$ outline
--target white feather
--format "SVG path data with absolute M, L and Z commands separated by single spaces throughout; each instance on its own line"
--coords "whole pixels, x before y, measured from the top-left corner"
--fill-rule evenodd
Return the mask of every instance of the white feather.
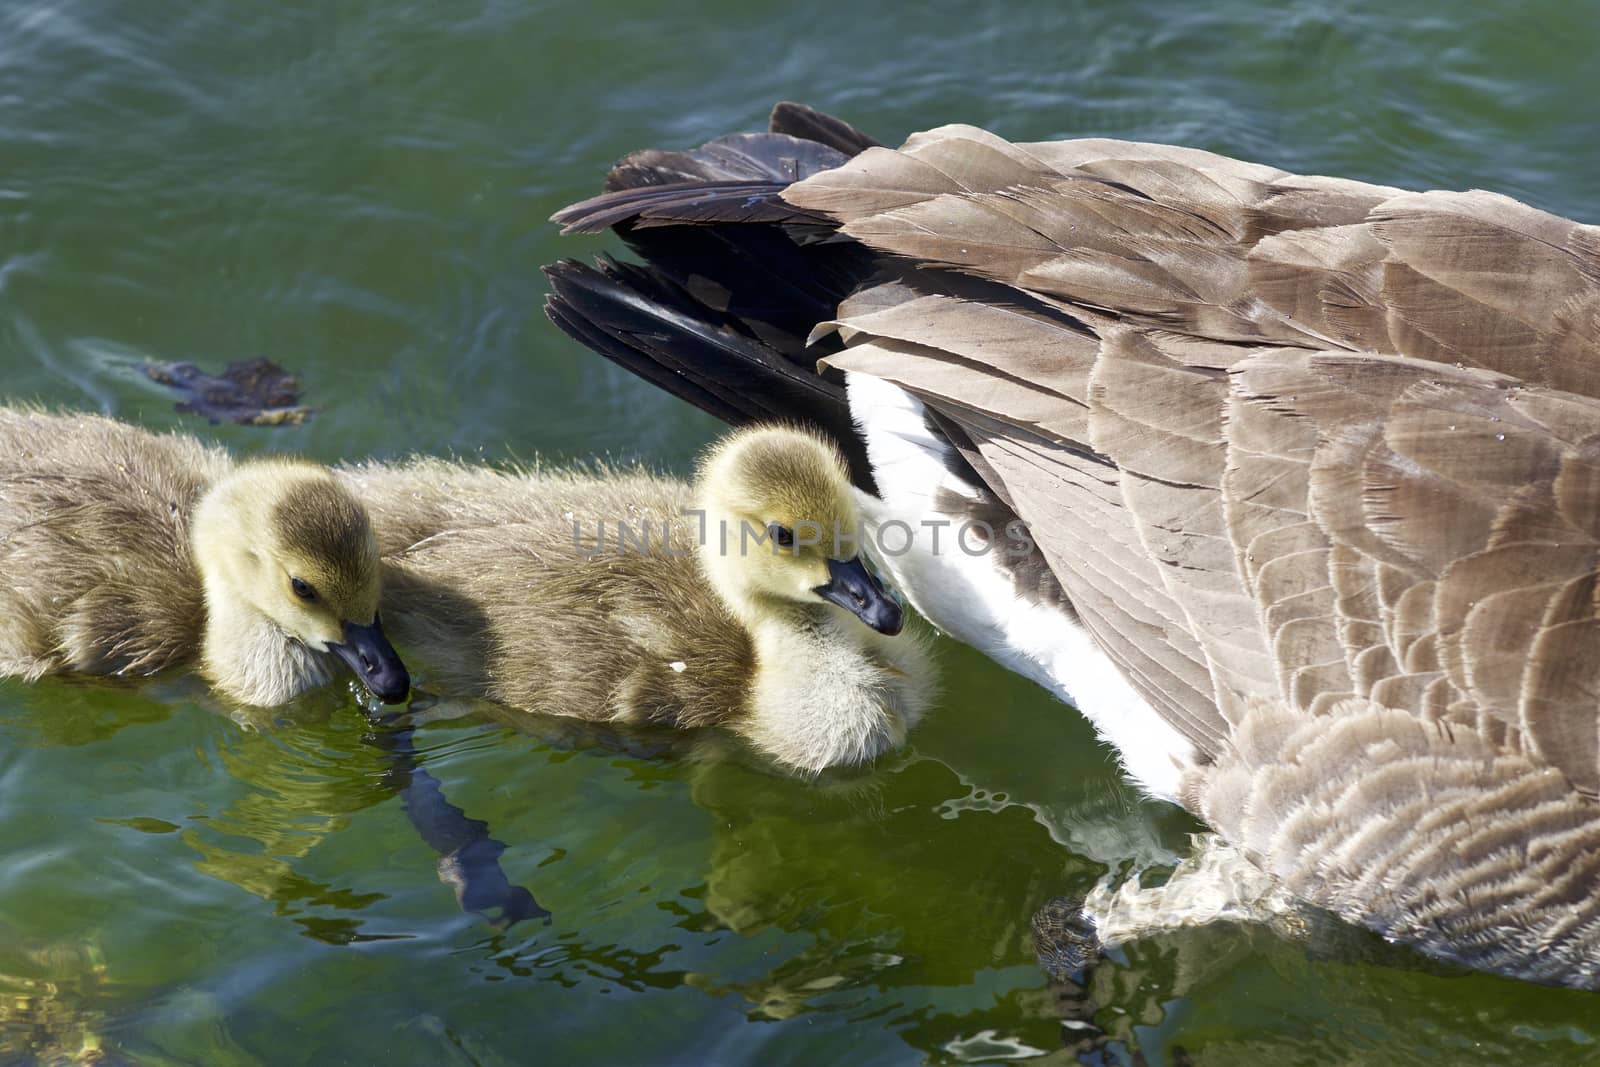
M 860 373 L 847 374 L 847 391 L 853 419 L 863 433 L 881 499 L 862 493 L 862 509 L 876 558 L 921 615 L 940 628 L 1077 707 L 1116 750 L 1128 775 L 1151 796 L 1176 801 L 1181 775 L 1197 761 L 1194 746 L 1143 700 L 1075 618 L 1050 606 L 1022 600 L 994 554 L 971 555 L 956 544 L 958 519 L 933 506 L 943 490 L 973 498 L 973 490 L 951 472 L 952 448 L 928 430 L 921 402 L 895 384 Z M 902 527 L 913 533 L 904 552 Z

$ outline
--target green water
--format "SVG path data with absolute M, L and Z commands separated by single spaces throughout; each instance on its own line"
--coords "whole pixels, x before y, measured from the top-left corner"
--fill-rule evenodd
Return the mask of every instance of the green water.
M 942 121 L 972 121 L 1017 139 L 1093 134 L 1189 143 L 1288 167 L 1412 186 L 1491 187 L 1586 221 L 1600 221 L 1600 9 L 1590 2 L 1295 3 L 720 4 L 189 0 L 13 0 L 0 7 L 0 387 L 6 397 L 100 410 L 155 427 L 185 426 L 242 450 L 297 449 L 329 460 L 420 451 L 489 457 L 640 457 L 681 472 L 717 426 L 572 345 L 542 319 L 540 263 L 607 245 L 555 237 L 544 217 L 595 189 L 606 164 L 627 150 L 759 126 L 772 100 L 795 97 L 839 112 L 886 140 Z M 549 720 L 440 722 L 417 734 L 422 763 L 459 806 L 509 846 L 500 863 L 552 916 L 500 932 L 461 910 L 408 819 L 349 696 L 328 693 L 272 720 L 239 724 L 176 681 L 141 690 L 0 684 L 0 1063 L 46 1061 L 98 1039 L 106 1059 L 158 1064 L 912 1064 L 1022 1060 L 1065 1063 L 1052 993 L 1031 957 L 1028 917 L 1050 895 L 1087 889 L 1104 872 L 1174 862 L 1193 824 L 1127 790 L 1076 714 L 958 645 L 941 644 L 946 696 L 908 749 L 871 770 L 809 784 L 780 778 L 720 739 L 609 738 Z M 1600 1000 L 1480 976 L 1431 973 L 1365 944 L 1313 951 L 1236 927 L 1139 942 L 1099 975 L 1100 1023 L 1163 1063 L 1179 1045 L 1201 1064 L 1600 1062 Z M 268 432 L 186 422 L 137 368 L 147 358 L 221 362 L 267 355 L 301 372 L 318 416 L 305 428 Z

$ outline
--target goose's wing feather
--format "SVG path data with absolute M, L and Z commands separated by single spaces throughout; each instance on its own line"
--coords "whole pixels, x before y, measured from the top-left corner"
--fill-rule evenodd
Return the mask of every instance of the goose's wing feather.
M 1336 179 L 1302 177 L 1193 150 L 1101 140 L 1018 146 L 966 126 L 917 134 L 901 150 L 870 149 L 783 192 L 786 201 L 833 218 L 845 233 L 906 266 L 897 281 L 846 301 L 832 325 L 848 346 L 827 363 L 891 378 L 968 427 L 1075 599 L 1094 599 L 1088 575 L 1127 577 L 1117 605 L 1149 604 L 1169 639 L 1167 663 L 1204 662 L 1211 684 L 1151 703 L 1214 742 L 1254 699 L 1317 713 L 1352 695 L 1481 728 L 1495 744 L 1542 753 L 1585 790 L 1594 787 L 1596 657 L 1555 663 L 1582 642 L 1575 589 L 1558 605 L 1531 587 L 1564 589 L 1594 569 L 1551 508 L 1559 466 L 1581 469 L 1576 427 L 1600 427 L 1585 404 L 1600 372 L 1600 244 L 1596 231 L 1487 193 L 1413 193 Z M 1509 387 L 1531 387 L 1565 414 L 1569 436 L 1515 452 L 1499 438 L 1478 457 L 1431 469 L 1404 449 L 1434 449 L 1472 391 Z M 1098 463 L 1100 545 L 1064 516 L 1091 496 L 1066 487 Z M 1012 300 L 972 302 L 949 293 L 952 272 L 1011 291 Z M 1525 672 L 1514 661 L 1536 618 L 1549 634 Z M 1050 445 L 1018 463 L 1002 443 L 1022 430 Z M 1086 620 L 1116 658 L 1119 626 L 1090 607 Z M 1463 603 L 1482 585 L 1512 587 L 1489 607 Z M 1354 378 L 1343 390 L 1317 384 L 1339 360 Z M 1104 545 L 1120 543 L 1144 566 L 1114 567 Z M 1568 507 L 1600 496 L 1567 474 Z M 1525 535 L 1567 554 L 1557 559 L 1507 540 Z M 1430 393 L 1415 377 L 1429 372 L 1455 383 Z M 1555 755 L 1558 740 L 1576 732 L 1588 739 Z
M 1123 493 L 1124 472 L 1088 444 L 1088 375 L 1099 345 L 1086 331 L 1000 303 L 973 304 L 938 294 L 915 295 L 903 288 L 845 304 L 836 326 L 848 343 L 844 351 L 824 361 L 841 370 L 862 372 L 899 384 L 961 428 L 979 452 L 986 477 L 1024 520 L 1082 621 L 1143 697 L 1203 751 L 1215 751 L 1227 729 L 1219 716 L 1206 657 L 1141 540 L 1139 525 Z M 995 369 L 1009 346 L 1051 370 L 1031 375 Z M 910 297 L 897 305 L 883 306 L 896 296 Z
M 879 142 L 844 120 L 798 103 L 785 101 L 774 105 L 769 117 L 769 131 L 823 144 L 849 157 L 869 148 L 879 147 Z
M 1303 897 L 1392 937 L 1481 968 L 1564 984 L 1594 984 L 1594 932 L 1600 925 L 1600 811 L 1595 804 L 1600 713 L 1600 633 L 1594 589 L 1600 558 L 1596 481 L 1600 402 L 1489 372 L 1372 353 L 1264 350 L 1232 368 L 1229 407 L 1228 521 L 1245 551 L 1242 574 L 1258 598 L 1289 699 L 1273 705 L 1255 700 L 1190 805 Z
M 1139 525 L 1126 503 L 1119 473 L 1101 459 L 1056 443 L 1033 440 L 990 418 L 971 415 L 963 422 L 978 443 L 983 455 L 1010 493 L 1083 623 L 1149 704 L 1202 751 L 1215 751 L 1227 730 L 1218 714 L 1206 657 L 1141 543 Z
M 1282 429 L 1234 444 L 1234 469 L 1244 471 L 1261 456 L 1295 468 L 1306 517 L 1319 533 L 1295 541 L 1264 530 L 1252 538 L 1246 575 L 1259 577 L 1297 552 L 1322 553 L 1322 579 L 1331 588 L 1319 592 L 1335 609 L 1300 620 L 1320 647 L 1344 647 L 1349 689 L 1305 690 L 1312 698 L 1354 695 L 1411 711 L 1426 721 L 1462 724 L 1503 747 L 1520 749 L 1557 768 L 1583 793 L 1600 794 L 1600 607 L 1594 597 L 1600 550 L 1600 401 L 1498 375 L 1409 359 L 1345 353 L 1272 353 L 1251 358 L 1235 368 L 1232 412 L 1260 427 L 1270 421 Z M 1232 514 L 1239 534 L 1262 527 L 1237 505 Z M 1287 675 L 1297 661 L 1280 653 L 1280 670 Z M 1276 607 L 1261 597 L 1266 618 Z
M 646 149 L 627 154 L 608 173 L 603 194 L 562 209 L 551 218 L 567 232 L 598 232 L 621 223 L 629 232 L 661 226 L 704 225 L 723 222 L 817 225 L 819 217 L 784 201 L 779 194 L 790 184 L 835 167 L 877 143 L 844 121 L 797 104 L 779 103 L 773 110 L 768 134 L 732 134 L 687 151 Z
M 1299 176 L 1190 149 L 1099 140 L 1013 145 L 973 127 L 952 126 L 914 136 L 901 150 L 872 149 L 785 190 L 783 198 L 800 209 L 828 214 L 849 235 L 872 247 L 921 264 L 973 273 L 1073 307 L 1112 309 L 1121 322 L 1214 341 L 1373 351 L 1500 371 L 1528 381 L 1587 395 L 1600 393 L 1600 363 L 1592 355 L 1600 324 L 1600 227 L 1585 226 L 1484 191 L 1412 193 L 1340 179 Z
M 789 360 L 775 348 L 739 329 L 732 315 L 717 321 L 707 307 L 695 303 L 683 289 L 654 272 L 601 257 L 597 269 L 567 260 L 544 268 L 552 289 L 546 311 L 554 323 L 577 340 L 643 378 L 732 425 L 760 421 L 805 421 L 831 435 L 844 451 L 857 484 L 871 486 L 871 473 L 863 445 L 852 429 L 842 387 Z

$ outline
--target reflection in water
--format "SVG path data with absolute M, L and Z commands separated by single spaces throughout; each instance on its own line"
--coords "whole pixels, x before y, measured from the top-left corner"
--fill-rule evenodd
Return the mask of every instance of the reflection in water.
M 504 936 L 496 936 L 473 947 L 473 953 L 482 952 L 487 959 L 511 977 L 547 980 L 571 988 L 591 979 L 635 993 L 651 989 L 666 990 L 684 985 L 689 976 L 688 972 L 663 966 L 665 958 L 681 947 L 675 944 L 664 945 L 650 951 L 642 951 L 612 944 L 588 944 L 575 931 L 557 935 L 552 944 L 526 943 L 510 946 Z
M 259 1062 L 236 1046 L 211 998 L 194 990 L 164 990 L 157 994 L 117 979 L 97 933 L 70 940 L 48 941 L 24 935 L 0 922 L 0 1064 L 103 1067 L 143 1064 L 190 1063 L 218 1067 L 259 1067 Z M 158 1047 L 129 1032 L 134 1019 L 172 1015 L 201 1024 L 174 1028 Z
M 232 781 L 246 788 L 225 809 L 214 815 L 194 814 L 180 838 L 202 856 L 196 868 L 275 904 L 276 914 L 292 918 L 308 937 L 338 945 L 371 938 L 360 932 L 361 921 L 353 915 L 386 898 L 382 892 L 361 892 L 302 874 L 295 867 L 324 841 L 346 828 L 352 815 L 393 795 L 382 779 L 379 754 L 361 743 L 360 733 L 338 727 L 329 710 L 322 729 L 310 730 L 304 720 L 296 728 L 251 730 L 217 746 L 216 754 Z M 310 913 L 315 909 L 346 913 L 334 917 Z
M 1454 1062 L 1490 1064 L 1512 1059 L 1528 1028 L 1547 1024 L 1553 1034 L 1593 997 L 1446 970 L 1345 924 L 1310 922 L 1294 938 L 1266 926 L 1221 924 L 1141 939 L 1080 974 L 1076 1009 L 1060 982 L 1047 984 L 1037 960 L 1030 918 L 1063 889 L 1085 893 L 1107 869 L 1060 846 L 1033 811 L 1016 803 L 973 803 L 972 790 L 944 763 L 905 752 L 866 771 L 795 782 L 702 739 L 703 746 L 667 763 L 685 778 L 694 805 L 709 816 L 712 846 L 704 885 L 656 895 L 656 906 L 673 926 L 647 950 L 566 932 L 548 942 L 513 945 L 498 937 L 475 947 L 507 975 L 575 986 L 591 980 L 635 992 L 688 985 L 718 999 L 736 996 L 752 1021 L 834 1014 L 852 1025 L 873 1020 L 934 1061 L 1038 1058 L 1113 1063 L 1350 1062 L 1402 1037 L 1415 1048 L 1468 1047 Z M 940 1007 L 942 990 L 992 988 L 992 1001 L 981 1009 Z M 1461 1017 L 1449 1010 L 1461 985 L 1496 987 L 1470 999 L 1497 1007 Z M 1089 1043 L 1060 1026 L 1063 1007 L 1072 1022 L 1090 1021 L 1102 1037 Z M 1306 988 L 1338 989 L 1336 1010 L 1301 995 Z M 571 731 L 571 725 L 527 718 L 525 729 Z M 609 754 L 628 746 L 591 736 L 587 743 Z M 1365 1020 L 1365 1029 L 1334 1025 L 1337 1019 Z M 1417 1018 L 1418 1002 L 1439 1006 Z
M 1055 995 L 1035 962 L 1029 918 L 1053 895 L 1087 891 L 1109 868 L 1064 846 L 1039 811 L 967 781 L 943 761 L 907 751 L 861 771 L 798 781 L 774 772 L 723 735 L 624 731 L 538 716 L 509 717 L 532 741 L 469 721 L 423 730 L 392 724 L 377 729 L 333 697 L 286 726 L 238 732 L 197 711 L 117 738 L 109 748 L 131 751 L 130 736 L 159 735 L 150 747 L 213 769 L 182 809 L 96 808 L 96 817 L 141 839 L 188 842 L 203 872 L 253 893 L 317 944 L 304 957 L 245 908 L 224 913 L 256 942 L 242 957 L 262 969 L 264 985 L 241 995 L 203 979 L 181 996 L 168 976 L 140 975 L 123 991 L 96 974 L 91 953 L 65 981 L 0 946 L 7 1049 L 55 1047 L 62 1057 L 187 1042 L 178 1062 L 247 1062 L 220 1020 L 248 1037 L 253 998 L 282 998 L 269 975 L 304 960 L 342 976 L 386 955 L 428 966 L 383 973 L 402 1002 L 421 997 L 413 1035 L 443 1062 L 497 1062 L 495 1051 L 466 1042 L 529 981 L 585 999 L 604 990 L 679 1010 L 693 989 L 707 1019 L 729 1010 L 748 1019 L 856 1040 L 900 1042 L 931 1062 L 1077 1059 L 1063 1038 Z M 1461 980 L 1403 970 L 1380 942 L 1291 944 L 1267 930 L 1231 927 L 1176 932 L 1132 943 L 1088 976 L 1087 1014 L 1107 1035 L 1099 1050 L 1116 1062 L 1181 1063 L 1180 1046 L 1198 1063 L 1352 1061 L 1371 1043 L 1425 1028 L 1422 1044 L 1469 1047 L 1451 1062 L 1488 1064 L 1513 1059 L 1531 1032 L 1548 1049 L 1586 1038 L 1561 1022 L 1582 1016 L 1591 998 L 1475 976 Z M 442 909 L 426 863 L 383 864 L 420 834 L 458 876 L 461 906 L 493 918 L 547 916 L 520 882 L 553 907 L 548 921 L 495 928 L 430 922 Z M 404 975 L 441 969 L 458 994 L 438 1000 Z M 361 820 L 398 793 L 411 821 Z M 1417 1012 L 1416 1004 L 1451 1005 L 1466 995 L 1474 1013 Z M 445 798 L 441 780 L 480 816 L 473 820 Z M 33 730 L 40 714 L 6 719 L 7 727 Z M 320 947 L 356 944 L 377 952 L 327 952 Z M 503 983 L 511 998 L 493 1001 L 487 982 Z M 1359 1020 L 1363 1025 L 1329 1030 L 1329 1019 Z M 498 1060 L 518 1062 L 502 1036 Z M 187 922 L 208 923 L 205 905 Z M 426 917 L 406 922 L 410 903 Z
M 218 754 L 233 780 L 251 787 L 218 816 L 195 816 L 180 837 L 203 857 L 196 868 L 275 904 L 277 914 L 292 918 L 307 936 L 332 945 L 402 939 L 410 935 L 367 933 L 358 914 L 389 897 L 380 891 L 360 892 L 307 876 L 295 868 L 321 843 L 347 829 L 351 815 L 397 796 L 417 833 L 439 856 L 437 875 L 453 890 L 461 907 L 502 930 L 523 919 L 548 917 L 527 889 L 511 884 L 498 863 L 506 844 L 491 838 L 488 823 L 471 818 L 449 802 L 439 781 L 420 766 L 411 720 L 404 713 L 371 720 L 368 729 L 278 730 L 244 733 L 237 744 L 222 747 Z M 332 910 L 336 915 L 310 913 L 314 910 Z
M 0 1063 L 102 1064 L 119 1062 L 107 1048 L 105 1033 L 116 999 L 107 979 L 107 968 L 98 941 L 89 938 L 74 942 L 44 943 L 20 936 L 8 928 L 0 927 L 0 942 L 6 946 L 0 961 Z
M 136 725 L 152 725 L 168 719 L 174 712 L 172 703 L 146 696 L 155 686 L 103 679 L 89 681 L 72 677 L 49 677 L 31 685 L 0 678 L 0 706 L 9 710 L 0 728 L 0 736 L 15 732 L 30 746 L 81 746 L 108 739 L 122 729 Z M 107 700 L 107 693 L 117 692 L 117 699 Z
M 694 747 L 676 765 L 713 835 L 705 884 L 656 897 L 656 906 L 677 935 L 655 934 L 656 947 L 642 951 L 569 931 L 549 943 L 509 946 L 499 938 L 483 946 L 506 973 L 574 986 L 591 979 L 632 991 L 691 986 L 718 1000 L 736 997 L 750 1020 L 781 1020 L 821 1012 L 855 1021 L 874 1017 L 918 1049 L 948 1058 L 961 1048 L 978 1058 L 1036 1053 L 1055 1038 L 1054 1018 L 1031 952 L 1027 917 L 1060 883 L 1090 885 L 1105 868 L 1060 850 L 1031 810 L 1016 805 L 974 806 L 937 817 L 971 792 L 944 763 L 903 753 L 864 771 L 831 773 L 820 780 L 794 780 L 729 749 L 720 734 L 692 735 Z M 930 992 L 974 986 L 995 988 L 995 1007 L 980 1011 L 943 1011 L 930 1002 Z M 616 737 L 589 738 L 606 753 L 625 749 Z M 527 717 L 523 726 L 544 736 L 551 722 Z M 937 891 L 952 882 L 968 888 L 962 896 Z M 891 904 L 883 899 L 884 886 L 898 886 Z M 1059 857 L 1041 869 L 1040 856 Z
M 218 755 L 232 778 L 253 787 L 218 816 L 195 815 L 179 836 L 202 857 L 196 868 L 276 904 L 279 915 L 291 915 L 308 936 L 332 944 L 389 938 L 361 933 L 358 918 L 294 914 L 308 907 L 355 913 L 387 898 L 382 892 L 360 893 L 301 875 L 293 866 L 323 841 L 347 827 L 349 815 L 397 795 L 423 840 L 440 855 L 437 875 L 454 890 L 461 907 L 501 929 L 523 919 L 548 916 L 525 888 L 511 885 L 497 862 L 506 845 L 490 837 L 487 822 L 472 819 L 448 801 L 438 780 L 419 767 L 412 727 L 392 715 L 374 722 L 372 731 L 358 738 L 385 755 L 384 765 L 354 777 L 345 770 L 360 750 L 349 746 L 349 732 L 304 732 L 348 712 L 349 704 L 338 690 L 310 696 L 293 709 L 244 709 L 220 706 L 196 680 L 176 677 L 120 685 L 114 680 L 50 679 L 36 686 L 6 685 L 6 698 L 25 708 L 39 707 L 38 713 L 8 716 L 4 726 L 22 732 L 33 746 L 82 746 L 106 740 L 126 727 L 157 724 L 173 715 L 175 698 L 186 696 L 235 721 L 246 731 L 238 744 L 221 747 Z M 136 817 L 105 820 L 154 833 L 180 830 L 176 824 Z M 253 842 L 248 850 L 235 847 L 239 838 Z M 111 690 L 124 690 L 115 701 L 105 699 Z
M 729 765 L 703 767 L 693 780 L 693 800 L 712 813 L 716 835 L 704 909 L 718 924 L 748 937 L 770 928 L 805 936 L 809 943 L 766 972 L 736 982 L 710 975 L 695 976 L 694 983 L 712 993 L 737 992 L 750 1003 L 752 1018 L 783 1018 L 809 1011 L 857 1011 L 883 994 L 911 986 L 969 986 L 997 968 L 1032 968 L 1028 917 L 1062 881 L 1090 884 L 1102 869 L 1062 852 L 1030 811 L 1017 805 L 966 811 L 938 822 L 938 846 L 930 847 L 928 817 L 968 790 L 942 762 L 905 755 L 885 760 L 869 775 L 777 789 L 756 780 L 758 772 Z M 1046 874 L 1037 860 L 1044 855 L 1060 856 L 1061 867 Z M 899 886 L 892 908 L 883 906 L 883 886 Z M 964 885 L 961 895 L 930 891 L 936 885 Z M 945 1041 L 962 1035 L 959 1029 L 943 1034 Z
M 477 914 L 498 929 L 506 929 L 525 918 L 547 918 L 551 914 L 540 906 L 526 887 L 512 885 L 498 862 L 507 845 L 490 837 L 488 822 L 468 818 L 463 810 L 449 803 L 438 780 L 420 767 L 408 713 L 387 715 L 375 721 L 369 741 L 392 757 L 388 778 L 420 836 L 440 857 L 438 869 L 439 878 L 453 889 L 461 909 Z
M 1585 1064 L 1594 1039 L 1563 1024 L 1593 1008 L 1594 995 L 1585 991 L 1549 989 L 1452 967 L 1321 913 L 1307 913 L 1296 932 L 1270 923 L 1222 921 L 1153 934 L 1099 956 L 1076 921 L 1081 899 L 1056 898 L 1035 916 L 1036 944 L 1063 1022 L 1061 1042 L 1079 1062 L 1141 1064 L 1431 1062 L 1442 1048 L 1451 1063 L 1486 1067 L 1516 1061 L 1528 1035 L 1538 1034 L 1547 1042 L 1548 1062 L 1564 1062 L 1558 1049 L 1565 1042 Z M 1486 1006 L 1464 1014 L 1454 1007 L 1463 997 Z M 1325 991 L 1318 999 L 1304 996 L 1312 987 Z
M 750 1020 L 785 1020 L 816 1013 L 837 1017 L 842 1026 L 874 1017 L 913 1046 L 946 1059 L 1034 1056 L 1056 1039 L 1055 1019 L 1031 950 L 1027 917 L 1062 883 L 1088 888 L 1105 868 L 1061 850 L 1032 810 L 1015 804 L 968 804 L 972 790 L 943 762 L 904 753 L 869 769 L 803 780 L 783 776 L 715 732 L 632 732 L 536 715 L 503 719 L 542 742 L 542 757 L 554 765 L 579 757 L 575 781 L 611 781 L 633 793 L 681 782 L 711 835 L 703 884 L 655 885 L 653 857 L 612 856 L 607 870 L 550 869 L 549 878 L 580 894 L 582 909 L 556 908 L 563 924 L 548 932 L 496 933 L 454 952 L 501 977 L 640 993 L 691 987 L 718 1003 L 733 1000 Z M 995 1004 L 981 1010 L 940 1008 L 938 990 L 992 987 Z M 608 901 L 644 894 L 643 913 L 660 916 L 656 928 L 610 915 Z M 658 818 L 681 821 L 681 803 L 668 796 L 654 800 Z M 630 816 L 595 808 L 596 835 Z M 968 887 L 963 896 L 937 891 L 953 881 Z M 899 886 L 892 903 L 884 901 L 884 886 Z

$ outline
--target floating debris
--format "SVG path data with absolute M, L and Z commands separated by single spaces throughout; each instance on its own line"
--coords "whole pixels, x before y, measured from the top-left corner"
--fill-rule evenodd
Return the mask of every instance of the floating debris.
M 269 359 L 259 358 L 230 364 L 219 376 L 210 375 L 191 362 L 147 363 L 142 368 L 150 379 L 187 396 L 174 406 L 179 413 L 201 415 L 214 424 L 226 422 L 260 426 L 301 425 L 313 413 L 310 407 L 300 405 L 299 379 Z

